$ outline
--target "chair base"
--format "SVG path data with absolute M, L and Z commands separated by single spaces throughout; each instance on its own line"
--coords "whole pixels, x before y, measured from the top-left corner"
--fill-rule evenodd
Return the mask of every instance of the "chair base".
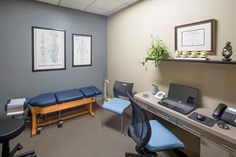
M 10 152 L 9 141 L 5 141 L 3 144 L 2 156 L 5 157 L 30 157 L 28 156 L 32 157 L 36 157 L 36 155 L 35 151 L 30 151 L 16 155 L 15 154 L 16 152 L 22 149 L 22 146 L 19 142 Z
M 15 157 L 26 157 L 30 156 L 31 157 L 36 157 L 36 155 L 34 151 L 29 151 L 18 155 L 12 156 Z
M 187 157 L 189 156 L 185 154 L 185 153 L 178 149 L 173 149 L 173 152 L 179 157 Z
M 152 152 L 144 148 L 140 147 L 136 145 L 135 149 L 137 153 L 125 153 L 125 157 L 157 157 L 157 153 L 156 152 Z
M 157 154 L 155 153 L 151 154 L 147 154 L 143 155 L 142 154 L 130 153 L 126 152 L 125 155 L 125 157 L 157 157 Z
M 133 153 L 130 153 L 126 152 L 125 155 L 125 157 L 145 157 L 142 155 L 137 154 Z
M 158 155 L 154 152 L 145 152 L 141 154 L 139 153 L 140 154 L 136 153 L 132 153 L 126 152 L 125 155 L 125 157 L 157 157 Z M 187 157 L 189 156 L 185 154 L 185 153 L 178 149 L 173 149 L 172 151 L 179 157 Z

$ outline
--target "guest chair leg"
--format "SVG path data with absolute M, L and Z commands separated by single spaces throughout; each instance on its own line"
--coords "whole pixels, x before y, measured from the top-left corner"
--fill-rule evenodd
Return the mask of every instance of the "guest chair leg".
M 102 108 L 102 112 L 101 121 L 101 126 L 103 129 L 103 113 L 104 115 L 103 111 L 104 112 Z
M 121 118 L 121 135 L 124 136 L 123 129 L 123 118 L 124 118 L 122 113 Z
M 125 153 L 125 157 L 143 157 L 145 156 L 141 155 L 133 153 Z

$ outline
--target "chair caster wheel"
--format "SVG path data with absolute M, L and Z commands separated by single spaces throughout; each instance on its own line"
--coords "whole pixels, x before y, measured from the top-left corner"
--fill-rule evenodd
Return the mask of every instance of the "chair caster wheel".
M 31 155 L 31 157 L 36 157 L 36 154 L 32 154 L 34 155 Z
M 37 134 L 40 134 L 42 129 L 42 127 L 38 127 L 37 130 Z
M 21 150 L 22 149 L 22 145 L 20 143 L 17 148 L 17 150 Z
M 59 121 L 57 125 L 59 129 L 60 128 L 64 126 L 63 125 L 64 121 Z

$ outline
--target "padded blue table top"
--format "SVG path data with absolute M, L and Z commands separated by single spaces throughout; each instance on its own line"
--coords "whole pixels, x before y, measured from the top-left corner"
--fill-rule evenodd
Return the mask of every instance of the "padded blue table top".
M 86 97 L 91 97 L 96 95 L 96 92 L 95 92 L 91 89 L 88 87 L 83 87 L 79 89 L 84 95 Z
M 56 98 L 54 93 L 44 93 L 46 94 L 41 94 L 31 99 L 29 102 L 31 106 L 45 107 L 48 106 L 55 105 L 57 102 Z
M 79 89 L 73 89 L 64 91 L 57 92 L 55 93 L 57 101 L 58 104 L 67 102 L 82 99 L 80 98 L 84 98 L 84 94 L 82 92 L 81 93 Z
M 90 86 L 87 88 L 91 89 L 94 93 L 95 92 L 96 95 L 102 94 L 102 91 L 96 87 L 94 86 Z
M 29 102 L 31 106 L 45 107 L 57 104 L 59 104 L 71 101 L 77 100 L 94 96 L 101 94 L 102 94 L 102 91 L 96 87 L 94 86 L 88 86 L 90 87 L 85 87 L 78 89 L 73 89 L 69 90 L 61 91 L 54 93 L 48 93 L 42 94 L 31 99 Z

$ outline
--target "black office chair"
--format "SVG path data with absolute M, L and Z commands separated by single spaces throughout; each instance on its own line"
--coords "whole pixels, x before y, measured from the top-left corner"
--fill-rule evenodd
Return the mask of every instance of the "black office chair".
M 19 142 L 10 152 L 9 141 L 19 135 L 23 131 L 25 127 L 25 123 L 23 119 L 18 119 L 14 118 L 16 119 L 1 119 L 0 122 L 0 143 L 2 143 L 2 148 L 3 146 L 2 153 L 2 157 L 28 157 L 26 156 L 36 157 L 36 155 L 34 151 L 28 151 L 28 152 L 17 155 L 14 154 L 17 152 L 17 151 L 22 149 L 22 146 Z
M 131 97 L 129 93 L 127 93 L 128 96 L 132 106 L 133 111 L 132 112 L 132 124 L 129 125 L 128 130 L 128 134 L 136 143 L 137 144 L 135 148 L 138 154 L 132 153 L 125 153 L 125 157 L 153 157 L 157 156 L 156 152 L 166 150 L 173 149 L 177 155 L 182 157 L 186 156 L 186 155 L 177 149 L 184 148 L 184 144 L 173 134 L 156 120 L 149 120 L 147 115 L 144 109 L 136 103 L 134 99 Z

